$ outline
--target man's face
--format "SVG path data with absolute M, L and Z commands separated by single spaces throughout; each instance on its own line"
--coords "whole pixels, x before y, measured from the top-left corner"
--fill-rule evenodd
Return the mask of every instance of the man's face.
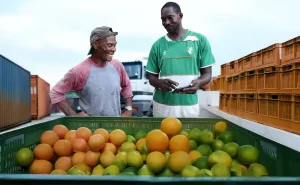
M 162 25 L 164 26 L 168 33 L 176 33 L 178 31 L 182 16 L 181 13 L 176 13 L 173 8 L 174 7 L 167 7 L 162 10 L 161 15 Z
M 111 36 L 97 41 L 95 41 L 94 46 L 94 50 L 95 54 L 101 58 L 101 60 L 106 61 L 111 61 L 116 50 L 116 45 L 117 43 L 116 38 L 115 36 Z

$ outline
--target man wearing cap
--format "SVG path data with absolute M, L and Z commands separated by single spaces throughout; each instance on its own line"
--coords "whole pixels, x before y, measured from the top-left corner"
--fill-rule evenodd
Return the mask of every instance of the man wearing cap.
M 113 32 L 112 28 L 105 26 L 95 28 L 91 33 L 90 38 L 90 49 L 88 53 L 91 56 L 67 72 L 67 73 L 52 89 L 50 93 L 51 102 L 53 105 L 57 104 L 60 110 L 66 115 L 72 116 L 77 115 L 106 116 L 132 116 L 132 96 L 131 84 L 123 65 L 117 60 L 113 59 L 113 56 L 116 50 L 116 38 L 117 32 Z M 64 95 L 71 90 L 75 90 L 79 96 L 79 104 L 82 112 L 78 113 L 71 108 L 66 101 Z M 120 98 L 120 92 L 124 97 L 126 104 L 125 108 L 121 113 Z

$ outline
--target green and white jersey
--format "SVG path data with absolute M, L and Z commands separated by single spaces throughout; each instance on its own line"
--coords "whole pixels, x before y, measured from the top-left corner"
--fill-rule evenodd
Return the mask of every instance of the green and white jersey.
M 180 87 L 188 86 L 192 80 L 197 79 L 200 75 L 200 68 L 203 68 L 211 66 L 215 63 L 215 59 L 212 53 L 210 45 L 206 37 L 199 33 L 188 30 L 184 36 L 179 40 L 173 41 L 166 35 L 162 37 L 153 44 L 148 59 L 146 70 L 151 73 L 158 74 L 160 79 L 164 79 L 167 78 L 178 82 Z M 179 94 L 170 92 L 166 92 L 156 89 L 153 98 L 153 115 L 156 117 L 165 117 L 169 116 L 182 117 L 198 117 L 199 115 L 198 94 Z

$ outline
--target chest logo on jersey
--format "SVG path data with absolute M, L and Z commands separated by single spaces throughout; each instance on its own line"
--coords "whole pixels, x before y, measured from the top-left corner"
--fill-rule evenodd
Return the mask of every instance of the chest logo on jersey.
M 167 51 L 165 49 L 163 52 L 163 55 L 166 55 L 167 53 Z
M 187 50 L 187 52 L 191 55 L 193 52 L 193 47 L 188 47 Z

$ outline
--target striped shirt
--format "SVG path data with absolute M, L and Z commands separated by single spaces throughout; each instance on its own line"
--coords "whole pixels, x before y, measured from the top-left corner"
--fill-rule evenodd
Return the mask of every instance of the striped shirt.
M 184 36 L 181 39 L 173 41 L 166 35 L 155 42 L 152 47 L 149 55 L 146 70 L 151 73 L 158 74 L 160 79 L 170 79 L 179 83 L 178 88 L 188 86 L 192 80 L 197 79 L 200 75 L 200 68 L 205 68 L 215 64 L 215 59 L 211 51 L 211 47 L 206 37 L 198 33 L 188 30 Z M 197 94 L 181 94 L 169 92 L 164 92 L 156 88 L 153 100 L 153 115 L 156 117 L 165 117 L 169 116 L 180 117 L 197 117 L 199 113 L 198 97 Z

